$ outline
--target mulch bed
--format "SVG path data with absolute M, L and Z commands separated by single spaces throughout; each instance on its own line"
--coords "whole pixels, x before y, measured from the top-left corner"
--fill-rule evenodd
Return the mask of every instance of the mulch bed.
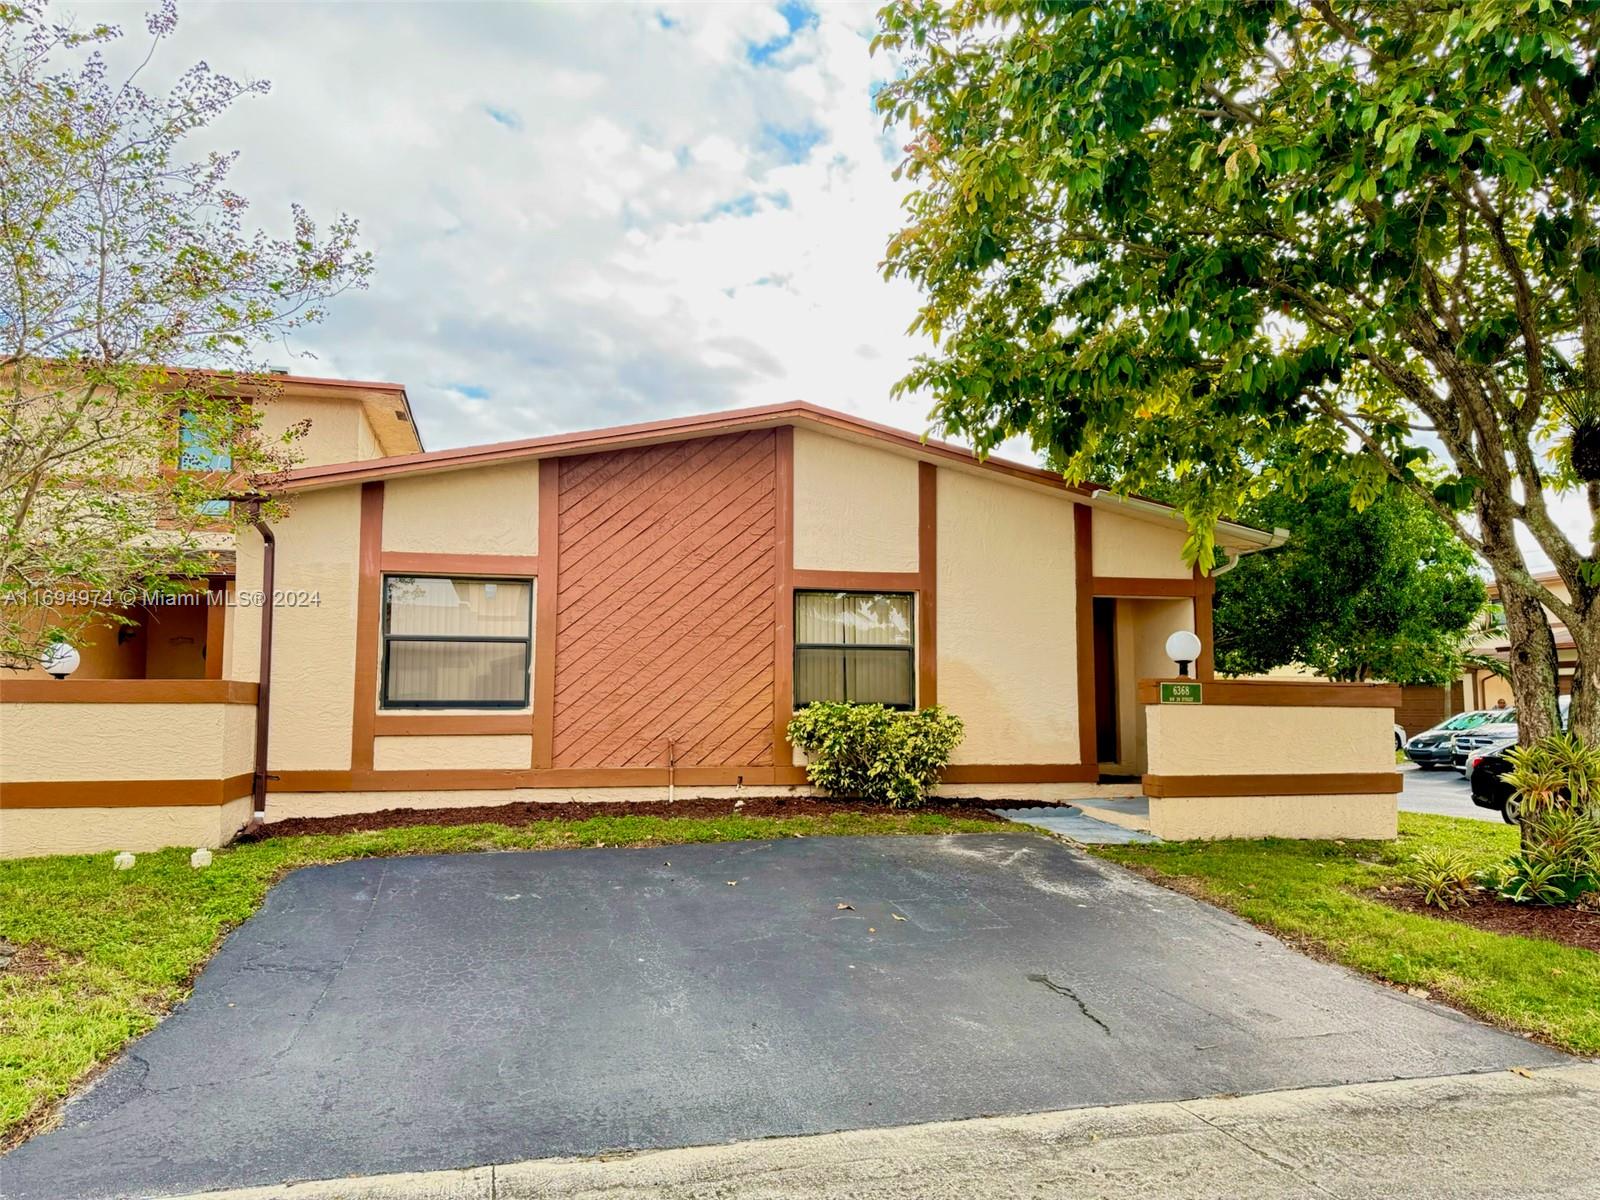
M 543 821 L 579 821 L 597 817 L 645 816 L 667 818 L 713 818 L 734 815 L 767 818 L 833 815 L 843 813 L 881 814 L 888 811 L 882 806 L 810 797 L 751 797 L 736 809 L 733 799 L 686 798 L 672 802 L 575 802 L 565 803 L 519 802 L 485 806 L 424 809 L 398 808 L 368 813 L 296 818 L 266 824 L 241 835 L 240 841 L 311 834 L 339 834 L 420 825 L 456 825 L 488 823 L 518 826 Z M 1004 823 L 1004 819 L 988 812 L 988 802 L 956 800 L 921 806 L 913 812 Z
M 1572 906 L 1556 907 L 1518 904 L 1488 895 L 1479 895 L 1467 906 L 1443 910 L 1426 904 L 1414 893 L 1390 890 L 1368 893 L 1370 898 L 1403 911 L 1452 920 L 1494 933 L 1539 938 L 1600 953 L 1600 911 Z

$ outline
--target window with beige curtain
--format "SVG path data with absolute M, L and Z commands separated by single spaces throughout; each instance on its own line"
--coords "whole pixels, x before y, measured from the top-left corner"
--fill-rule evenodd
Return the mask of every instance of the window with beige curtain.
M 795 707 L 818 701 L 845 701 L 855 703 L 878 703 L 906 710 L 915 706 L 915 657 L 912 594 L 887 593 L 796 591 L 795 596 Z
M 525 580 L 493 580 L 389 575 L 384 581 L 382 706 L 386 708 L 520 708 L 528 705 L 531 652 L 532 581 Z

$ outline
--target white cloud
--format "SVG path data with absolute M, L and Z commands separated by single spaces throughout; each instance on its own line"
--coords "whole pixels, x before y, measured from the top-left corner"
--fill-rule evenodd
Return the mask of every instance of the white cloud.
M 340 298 L 325 325 L 298 335 L 290 348 L 316 355 L 286 363 L 297 371 L 402 380 L 409 388 L 427 444 L 438 447 L 800 397 L 922 429 L 926 406 L 887 398 L 914 347 L 903 333 L 916 307 L 912 289 L 882 281 L 876 266 L 900 212 L 869 91 L 893 66 L 868 54 L 872 5 L 716 4 L 508 6 L 185 3 L 178 30 L 146 74 L 152 86 L 198 58 L 226 72 L 272 79 L 272 95 L 242 103 L 207 136 L 242 152 L 234 180 L 264 223 L 281 223 L 291 199 L 326 217 L 344 209 L 360 217 L 378 269 L 370 292 Z M 143 34 L 129 7 L 83 4 L 74 11 L 123 23 L 130 33 L 118 54 L 144 51 Z

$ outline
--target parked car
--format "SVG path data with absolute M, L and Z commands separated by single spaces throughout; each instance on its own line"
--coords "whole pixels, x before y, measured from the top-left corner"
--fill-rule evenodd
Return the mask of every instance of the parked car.
M 1472 802 L 1479 807 L 1498 810 L 1509 825 L 1517 822 L 1516 801 L 1503 777 L 1511 766 L 1506 754 L 1507 747 L 1497 751 L 1478 754 L 1470 758 L 1471 768 L 1468 773 Z
M 1497 710 L 1496 718 L 1469 731 L 1456 735 L 1453 740 L 1454 752 L 1452 758 L 1454 765 L 1465 774 L 1470 773 L 1469 759 L 1475 754 L 1487 751 L 1492 752 L 1516 743 L 1519 737 L 1515 708 Z M 1569 718 L 1570 696 L 1561 696 L 1558 701 L 1560 726 L 1565 729 Z
M 1404 728 L 1398 724 L 1393 725 L 1395 744 L 1395 748 L 1397 752 L 1402 751 L 1406 738 L 1406 734 Z
M 1508 722 L 1497 722 L 1487 723 L 1474 730 L 1456 735 L 1453 741 L 1452 765 L 1464 775 L 1470 773 L 1474 761 L 1488 754 L 1497 753 L 1517 743 L 1520 734 L 1514 719 Z
M 1473 729 L 1507 710 L 1474 710 L 1453 716 L 1408 740 L 1403 748 L 1407 756 L 1422 769 L 1427 770 L 1451 765 L 1453 752 L 1452 739 L 1458 732 Z

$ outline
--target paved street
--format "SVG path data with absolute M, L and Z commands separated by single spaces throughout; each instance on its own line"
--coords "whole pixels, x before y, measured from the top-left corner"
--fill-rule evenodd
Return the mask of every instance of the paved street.
M 1408 764 L 1402 768 L 1404 789 L 1399 798 L 1400 810 L 1478 819 L 1499 823 L 1502 819 L 1498 810 L 1481 808 L 1471 802 L 1469 785 L 1462 774 L 1450 768 L 1425 771 Z
M 1565 1064 L 1563 1055 L 1302 955 L 1237 919 L 1041 836 L 987 834 L 941 837 L 815 838 L 646 849 L 477 854 L 356 861 L 292 872 L 203 972 L 190 1001 L 137 1044 L 65 1114 L 64 1123 L 0 1160 L 7 1200 L 159 1196 L 227 1187 L 690 1145 L 956 1119 Z

